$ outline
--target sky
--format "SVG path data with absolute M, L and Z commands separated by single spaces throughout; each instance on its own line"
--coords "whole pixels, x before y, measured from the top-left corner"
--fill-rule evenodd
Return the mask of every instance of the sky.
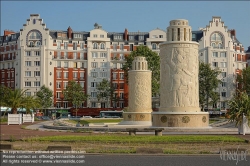
M 52 30 L 66 30 L 70 25 L 73 31 L 91 31 L 94 27 L 95 22 L 103 26 L 101 27 L 108 32 L 124 32 L 126 27 L 130 33 L 138 31 L 143 32 L 148 32 L 157 28 L 164 30 L 169 26 L 169 21 L 176 19 L 187 19 L 193 30 L 198 30 L 199 28 L 206 27 L 212 19 L 212 16 L 220 16 L 222 20 L 229 29 L 235 29 L 237 38 L 243 45 L 247 49 L 250 45 L 250 1 L 166 1 L 99 1 L 35 1 L 5 1 L 0 1 L 1 5 L 1 35 L 3 35 L 3 31 L 6 29 L 17 31 L 23 28 L 23 25 L 30 16 L 30 14 L 40 14 L 40 17 L 46 25 L 46 27 Z

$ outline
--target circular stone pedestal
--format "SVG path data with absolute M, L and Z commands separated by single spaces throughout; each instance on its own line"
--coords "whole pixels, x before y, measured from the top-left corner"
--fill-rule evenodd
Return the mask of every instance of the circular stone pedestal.
M 119 125 L 148 125 L 146 126 L 150 125 L 150 126 L 152 125 L 151 118 L 151 112 L 146 113 L 144 112 L 124 112 L 123 115 L 123 121 L 118 124 Z
M 191 113 L 183 112 L 153 112 L 152 115 L 152 126 L 155 127 L 198 127 L 208 127 L 209 125 L 209 114 L 206 112 L 189 112 Z

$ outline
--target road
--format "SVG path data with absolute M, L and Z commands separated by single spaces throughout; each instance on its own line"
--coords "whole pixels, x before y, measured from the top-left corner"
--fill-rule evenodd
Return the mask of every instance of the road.
M 249 155 L 242 158 L 242 156 L 239 156 L 238 161 L 230 159 L 226 157 L 224 159 L 219 155 L 123 155 L 116 155 L 118 154 L 110 155 L 105 154 L 103 155 L 91 155 L 85 154 L 83 158 L 78 159 L 86 163 L 77 164 L 61 164 L 55 163 L 51 164 L 45 163 L 28 164 L 12 163 L 3 163 L 3 156 L 1 156 L 1 166 L 53 166 L 65 165 L 70 166 L 126 166 L 236 166 L 234 165 L 241 166 L 250 166 L 250 157 Z M 16 158 L 16 160 L 21 160 L 20 158 Z M 55 160 L 50 161 L 56 161 Z M 67 159 L 70 160 L 72 159 Z

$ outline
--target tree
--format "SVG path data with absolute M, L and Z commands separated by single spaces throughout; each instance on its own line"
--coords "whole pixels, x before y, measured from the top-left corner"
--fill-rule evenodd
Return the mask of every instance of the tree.
M 27 96 L 23 97 L 23 102 L 22 107 L 26 109 L 26 114 L 31 113 L 31 109 L 35 110 L 37 108 L 41 107 L 41 101 L 38 97 L 32 96 Z
M 63 90 L 64 99 L 67 100 L 72 103 L 75 108 L 76 114 L 77 115 L 78 108 L 81 106 L 82 102 L 87 100 L 88 96 L 88 95 L 83 92 L 83 89 L 80 84 L 74 81 L 69 81 L 68 85 L 65 90 Z
M 107 101 L 107 107 L 109 107 L 109 101 L 112 101 L 114 90 L 115 90 L 112 85 L 107 79 L 103 79 L 102 82 L 100 82 L 97 86 L 97 97 L 98 101 Z
M 25 92 L 29 89 L 24 90 L 18 89 L 13 89 L 15 90 L 7 89 L 8 93 L 6 93 L 5 100 L 5 104 L 6 106 L 11 108 L 11 113 L 13 114 L 17 114 L 17 108 L 23 107 L 24 106 L 24 102 Z
M 53 91 L 49 89 L 49 88 L 44 85 L 40 88 L 40 89 L 36 94 L 36 95 L 40 101 L 41 103 L 40 105 L 42 109 L 46 109 L 45 110 L 53 105 Z
M 250 98 L 246 92 L 241 92 L 238 90 L 237 94 L 236 92 L 233 98 L 228 102 L 229 108 L 230 112 L 229 110 L 230 121 L 235 122 L 236 122 L 236 126 L 240 125 L 242 124 L 243 116 L 244 115 L 248 118 L 248 122 L 250 122 Z
M 215 92 L 216 88 L 218 88 L 219 83 L 222 81 L 217 78 L 218 76 L 221 72 L 218 68 L 214 69 L 211 69 L 211 65 L 209 64 L 205 64 L 204 62 L 200 62 L 199 65 L 199 101 L 202 111 L 204 111 L 205 105 L 208 109 L 208 106 L 214 103 L 217 103 L 218 99 L 219 101 L 219 96 L 217 92 Z
M 152 95 L 154 95 L 159 94 L 160 80 L 160 59 L 159 55 L 151 50 L 146 46 L 141 45 L 137 47 L 136 50 L 132 51 L 129 55 L 125 57 L 126 61 L 126 62 L 123 67 L 125 74 L 126 81 L 128 82 L 128 72 L 132 67 L 132 63 L 135 57 L 140 56 L 146 57 L 146 59 L 148 63 L 148 69 L 152 71 Z
M 246 92 L 250 97 L 250 67 L 245 68 L 243 69 L 241 74 L 238 74 L 236 80 L 239 84 L 239 87 L 238 88 L 241 92 L 246 91 Z

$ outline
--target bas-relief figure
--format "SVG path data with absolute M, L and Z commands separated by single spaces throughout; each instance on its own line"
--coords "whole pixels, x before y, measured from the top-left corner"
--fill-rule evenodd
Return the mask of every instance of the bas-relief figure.
M 161 56 L 161 67 L 165 72 L 161 76 L 161 88 L 163 87 L 165 88 L 164 93 L 161 93 L 161 103 L 162 107 L 178 107 L 193 106 L 197 106 L 197 102 L 198 98 L 197 93 L 198 79 L 197 74 L 198 76 L 198 69 L 197 67 L 198 57 L 196 56 L 198 52 L 195 55 L 195 49 L 187 47 L 189 46 L 185 44 L 186 48 L 170 47 L 164 48 Z
M 129 104 L 130 111 L 131 110 L 140 110 L 147 109 L 151 107 L 151 102 L 148 97 L 149 96 L 151 96 L 151 89 L 147 86 L 150 85 L 149 81 L 150 81 L 148 73 L 140 73 L 140 75 L 137 75 L 134 80 L 130 80 L 133 86 L 129 86 L 132 87 L 131 90 L 132 93 L 130 94 L 134 93 L 135 94 L 131 96 L 130 101 L 131 102 L 135 103 L 133 104 Z

